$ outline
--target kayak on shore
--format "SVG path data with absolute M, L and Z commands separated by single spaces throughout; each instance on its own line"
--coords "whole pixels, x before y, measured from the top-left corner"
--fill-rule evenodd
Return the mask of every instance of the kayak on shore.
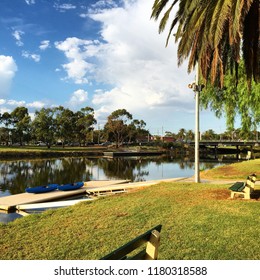
M 60 185 L 56 188 L 61 191 L 67 191 L 76 190 L 82 187 L 83 187 L 84 183 L 82 182 L 79 182 L 75 183 Z
M 57 184 L 47 184 L 49 185 L 39 186 L 27 188 L 24 190 L 28 193 L 43 193 L 50 192 L 56 190 L 59 185 Z

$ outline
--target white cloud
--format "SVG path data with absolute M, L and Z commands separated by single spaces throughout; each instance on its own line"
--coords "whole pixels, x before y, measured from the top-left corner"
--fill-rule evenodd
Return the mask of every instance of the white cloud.
M 76 9 L 76 6 L 72 4 L 66 3 L 62 4 L 54 3 L 54 8 L 59 11 L 62 12 L 64 12 L 68 10 Z
M 18 69 L 16 64 L 14 60 L 11 56 L 8 56 L 0 55 L 0 85 L 1 83 L 0 92 L 0 97 L 4 97 L 4 96 L 8 95 L 12 82 L 13 79 Z
M 98 53 L 99 43 L 98 41 L 83 40 L 75 37 L 68 38 L 62 42 L 55 42 L 55 47 L 64 53 L 69 62 L 62 65 L 63 69 L 67 72 L 67 77 L 64 79 L 70 79 L 77 84 L 83 84 L 89 82 L 89 77 L 93 73 L 94 69 L 94 64 L 90 63 L 86 61 L 87 58 L 94 57 Z
M 88 11 L 90 12 L 88 13 L 96 13 L 101 12 L 105 9 L 110 9 L 118 7 L 118 3 L 116 1 L 112 0 L 100 0 L 95 3 L 91 5 Z
M 79 16 L 82 18 L 88 18 L 89 16 L 89 14 L 87 13 L 81 13 Z
M 29 5 L 35 4 L 35 0 L 25 0 L 26 4 Z
M 14 30 L 14 33 L 13 31 L 12 35 L 16 40 L 16 44 L 21 47 L 22 46 L 25 44 L 22 42 L 22 35 L 26 34 L 22 31 L 20 30 Z
M 181 116 L 179 112 L 189 113 L 193 112 L 193 93 L 188 89 L 187 85 L 194 77 L 188 76 L 185 65 L 179 68 L 177 65 L 177 47 L 172 40 L 167 48 L 165 48 L 165 41 L 167 34 L 163 35 L 158 35 L 158 24 L 150 19 L 152 5 L 151 1 L 144 0 L 130 1 L 125 0 L 125 6 L 101 10 L 99 6 L 89 16 L 94 20 L 102 23 L 102 29 L 100 33 L 105 43 L 101 46 L 96 46 L 96 52 L 93 52 L 98 60 L 98 66 L 95 73 L 98 81 L 110 84 L 113 89 L 106 91 L 102 91 L 96 92 L 92 101 L 96 108 L 97 114 L 103 114 L 119 108 L 125 108 L 130 112 L 137 115 L 141 115 L 144 120 L 149 119 L 162 118 L 167 119 Z
M 9 108 L 5 107 L 2 107 L 1 105 L 0 110 L 0 114 L 2 114 L 6 112 L 11 113 L 11 110 Z
M 23 51 L 22 54 L 23 57 L 30 59 L 36 62 L 39 62 L 41 58 L 40 55 L 27 52 L 28 51 Z
M 41 50 L 45 50 L 50 47 L 50 41 L 48 40 L 44 40 L 42 41 L 41 42 L 41 43 L 39 47 Z
M 69 105 L 73 107 L 75 107 L 84 103 L 88 100 L 88 92 L 83 90 L 84 89 L 80 89 L 76 91 L 72 94 L 72 95 L 69 101 Z
M 0 99 L 0 104 L 2 113 L 3 112 L 11 112 L 14 108 L 19 107 L 25 107 L 29 109 L 35 109 L 37 110 L 42 108 L 46 106 L 48 106 L 48 104 L 42 101 L 35 101 L 27 103 L 26 101 L 22 100 L 4 99 Z M 1 106 L 4 105 L 5 107 Z
M 40 109 L 44 107 L 45 106 L 47 105 L 43 102 L 41 101 L 33 101 L 35 102 L 28 103 L 27 102 L 26 107 L 31 108 Z
M 7 100 L 6 103 L 7 105 L 17 107 L 25 106 L 26 104 L 26 102 L 24 101 L 11 100 Z

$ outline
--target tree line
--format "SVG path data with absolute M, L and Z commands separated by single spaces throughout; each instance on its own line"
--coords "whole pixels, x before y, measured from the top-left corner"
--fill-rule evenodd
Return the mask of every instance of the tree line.
M 259 139 L 259 131 L 255 130 L 249 132 L 245 132 L 242 128 L 236 128 L 238 129 L 227 130 L 223 132 L 219 133 L 215 132 L 213 129 L 209 129 L 201 133 L 200 138 L 200 140 L 209 140 L 232 141 L 253 140 L 258 141 Z M 179 133 L 175 133 L 168 131 L 164 132 L 166 137 L 171 137 L 176 141 L 180 141 L 185 142 L 190 141 L 194 141 L 194 132 L 191 130 L 186 130 L 182 128 L 177 132 Z
M 136 141 L 137 138 L 144 137 L 149 131 L 145 129 L 146 123 L 142 120 L 133 119 L 133 115 L 124 109 L 119 109 L 111 113 L 108 117 L 104 129 L 93 129 L 97 122 L 94 116 L 94 109 L 90 107 L 84 107 L 78 111 L 74 112 L 69 109 L 62 106 L 51 108 L 43 108 L 35 112 L 35 116 L 32 120 L 26 107 L 16 107 L 11 113 L 7 112 L 0 114 L 0 143 L 7 145 L 14 145 L 12 144 L 22 145 L 30 143 L 37 144 L 41 143 L 49 147 L 55 144 L 64 145 L 75 145 L 84 146 L 91 142 L 99 143 L 107 141 L 113 141 L 118 146 L 125 142 Z
M 170 142 L 166 138 L 171 136 L 171 142 L 185 142 L 194 140 L 194 132 L 191 130 L 180 129 L 177 133 L 166 131 L 163 137 L 160 135 L 151 135 L 146 128 L 146 123 L 142 120 L 134 119 L 131 113 L 124 109 L 119 109 L 112 112 L 108 117 L 103 129 L 94 129 L 97 122 L 94 116 L 94 109 L 90 107 L 85 107 L 75 112 L 61 106 L 51 108 L 43 108 L 35 112 L 33 120 L 30 116 L 26 107 L 17 107 L 11 113 L 7 112 L 0 114 L 0 144 L 7 145 L 41 144 L 50 147 L 55 144 L 62 145 L 72 145 L 85 146 L 89 144 L 107 144 L 111 142 L 115 143 L 117 147 L 125 143 L 148 142 Z M 223 133 L 217 133 L 210 129 L 201 133 L 201 140 L 228 140 L 251 139 L 258 140 L 259 131 L 244 132 L 243 129 L 237 129 L 229 130 Z

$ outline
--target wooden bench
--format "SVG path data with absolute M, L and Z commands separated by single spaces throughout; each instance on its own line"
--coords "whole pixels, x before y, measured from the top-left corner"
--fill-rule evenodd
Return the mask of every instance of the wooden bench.
M 246 182 L 237 182 L 230 187 L 229 188 L 231 191 L 231 197 L 232 199 L 236 196 L 235 195 L 241 196 L 245 199 L 250 199 L 250 195 L 254 192 L 254 188 L 256 180 L 256 175 L 254 174 L 252 174 L 248 176 Z
M 149 230 L 143 234 L 139 236 L 105 256 L 100 259 L 102 260 L 156 260 L 158 257 L 158 249 L 160 241 L 160 233 L 162 226 L 163 225 L 157 225 L 157 226 Z M 142 248 L 144 244 L 146 244 L 146 248 Z

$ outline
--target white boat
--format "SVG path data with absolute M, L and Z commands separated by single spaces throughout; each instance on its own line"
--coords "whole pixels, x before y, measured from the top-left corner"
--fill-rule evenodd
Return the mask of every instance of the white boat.
M 18 205 L 15 207 L 19 210 L 39 209 L 53 208 L 57 208 L 69 206 L 74 205 L 81 202 L 91 201 L 95 199 L 93 198 L 84 198 L 86 199 L 82 199 L 68 200 L 62 201 L 46 202 L 40 203 L 24 204 Z

